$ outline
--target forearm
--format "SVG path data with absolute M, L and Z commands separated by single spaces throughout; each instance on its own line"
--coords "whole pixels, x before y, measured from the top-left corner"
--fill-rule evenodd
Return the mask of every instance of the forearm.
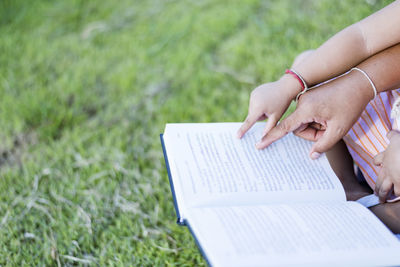
M 333 146 L 326 154 L 332 169 L 341 182 L 342 185 L 345 191 L 347 200 L 352 201 L 356 200 L 362 197 L 372 193 L 372 191 L 369 187 L 365 185 L 361 185 L 357 180 L 354 170 L 353 160 L 343 140 L 341 140 Z
M 365 71 L 371 79 L 376 87 L 378 92 L 381 92 L 395 89 L 400 87 L 400 44 L 397 44 L 369 58 L 357 66 L 359 68 Z
M 340 140 L 339 142 L 335 144 L 335 146 L 330 149 L 326 154 L 329 162 L 332 169 L 338 177 L 342 180 L 348 177 L 354 178 L 354 182 L 356 182 L 354 171 L 353 162 L 353 160 L 347 149 L 347 148 L 343 140 Z
M 358 68 L 365 71 L 376 87 L 377 93 L 395 89 L 400 87 L 400 43 L 374 55 L 356 66 Z M 374 92 L 372 86 L 365 75 L 358 71 L 353 71 L 348 74 L 340 78 L 341 82 L 350 90 L 352 94 L 358 94 L 362 102 L 367 103 L 374 97 Z
M 376 88 L 378 93 L 399 88 L 400 88 L 400 44 L 397 44 L 378 53 L 367 59 L 356 66 L 366 72 L 373 82 Z M 367 78 L 361 73 L 357 71 L 353 71 L 348 74 L 340 78 L 344 86 L 348 87 L 353 93 L 359 94 L 359 96 L 364 98 L 366 103 L 374 97 L 373 89 Z
M 346 28 L 335 35 L 323 44 L 312 54 L 296 66 L 296 70 L 300 73 L 310 87 L 311 86 L 326 81 L 343 73 L 377 53 L 387 48 L 400 43 L 400 35 L 397 34 L 400 30 L 400 1 L 396 1 L 386 7 L 361 21 Z M 295 88 L 292 93 L 295 93 Z
M 367 48 L 365 40 L 358 24 L 355 24 L 348 27 L 335 35 L 323 44 L 317 49 L 312 54 L 299 64 L 296 67 L 297 72 L 299 72 L 306 81 L 309 86 L 315 85 L 340 75 L 361 62 L 371 55 Z
M 376 206 L 371 207 L 370 209 L 390 230 L 396 234 L 400 234 L 400 205 L 399 201 L 394 203 L 386 203 L 380 204 Z

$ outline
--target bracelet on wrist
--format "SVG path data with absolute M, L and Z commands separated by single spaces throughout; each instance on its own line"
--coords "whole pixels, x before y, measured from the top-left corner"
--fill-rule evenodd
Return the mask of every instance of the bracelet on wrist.
M 301 85 L 302 89 L 302 91 L 297 94 L 296 98 L 296 102 L 298 101 L 299 97 L 307 91 L 309 90 L 309 88 L 307 84 L 303 78 L 298 72 L 293 69 L 286 69 L 285 74 L 289 74 L 291 75 L 298 80 Z
M 354 70 L 358 71 L 364 75 L 366 77 L 370 84 L 373 90 L 374 95 L 373 100 L 377 95 L 377 91 L 376 87 L 371 79 L 366 72 L 359 68 L 355 67 L 340 75 L 325 82 L 316 85 L 312 87 L 309 87 L 304 79 L 298 72 L 293 69 L 287 69 L 285 70 L 285 74 L 287 74 L 291 75 L 298 80 L 302 88 L 302 91 L 298 93 L 295 100 L 298 102 L 299 97 L 308 91 L 323 84 L 327 83 L 333 80 L 341 77 L 348 74 Z
M 366 72 L 359 68 L 355 67 L 353 68 L 348 72 L 354 71 L 352 70 L 356 70 L 360 72 L 366 77 L 370 84 L 373 90 L 374 94 L 373 100 L 377 95 L 377 91 L 376 87 L 371 79 Z

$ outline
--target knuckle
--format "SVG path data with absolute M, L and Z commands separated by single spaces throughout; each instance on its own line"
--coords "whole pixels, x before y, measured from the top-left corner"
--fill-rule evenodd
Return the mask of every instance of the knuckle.
M 252 119 L 253 121 L 252 116 L 250 113 L 246 118 L 244 122 L 246 126 L 247 126 L 252 123 Z
M 277 130 L 281 131 L 279 132 L 283 132 L 287 133 L 289 128 L 288 125 L 289 124 L 285 121 L 283 121 L 277 125 Z
M 250 98 L 257 98 L 258 92 L 258 87 L 254 89 L 250 94 Z
M 382 187 L 379 189 L 379 195 L 383 196 L 387 195 L 388 191 L 386 188 Z
M 286 133 L 288 133 L 290 131 L 291 125 L 292 125 L 296 122 L 295 121 L 293 116 L 288 116 L 287 118 L 282 121 L 278 124 L 278 129 Z

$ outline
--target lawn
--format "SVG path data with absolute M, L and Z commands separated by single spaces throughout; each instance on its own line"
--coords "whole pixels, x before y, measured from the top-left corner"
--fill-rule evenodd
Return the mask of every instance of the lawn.
M 336 32 L 386 5 L 390 1 L 314 1 L 198 0 L 194 1 L 154 0 L 149 1 L 39 0 L 0 0 L 0 266 L 66 266 L 70 265 L 117 266 L 189 266 L 205 264 L 188 230 L 175 224 L 176 218 L 159 140 L 159 135 L 167 122 L 197 122 L 242 121 L 246 114 L 249 93 L 258 84 L 277 79 L 290 64 L 296 54 L 306 49 L 315 48 Z

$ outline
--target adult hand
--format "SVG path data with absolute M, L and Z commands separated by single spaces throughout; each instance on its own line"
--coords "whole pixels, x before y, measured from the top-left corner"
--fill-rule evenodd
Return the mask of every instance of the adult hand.
M 373 97 L 373 92 L 369 83 L 361 73 L 353 71 L 346 75 L 311 90 L 300 97 L 297 108 L 292 114 L 282 121 L 267 134 L 262 139 L 256 146 L 261 150 L 293 130 L 296 135 L 309 140 L 316 141 L 313 145 L 310 152 L 310 157 L 314 159 L 318 158 L 320 154 L 327 151 L 347 133 L 360 116 L 368 103 Z
M 258 121 L 268 118 L 268 120 L 263 135 L 271 130 L 282 116 L 289 106 L 291 102 L 301 90 L 300 83 L 292 77 L 288 75 L 284 75 L 281 79 L 275 82 L 263 84 L 254 89 L 251 94 L 248 113 L 247 117 L 236 135 L 240 138 Z
M 393 130 L 386 134 L 390 142 L 386 150 L 375 156 L 374 160 L 374 164 L 381 167 L 379 172 L 377 181 L 375 185 L 375 194 L 379 196 L 380 202 L 385 202 L 389 195 L 393 192 L 395 196 L 400 197 L 400 152 L 399 154 L 400 146 L 400 132 Z

